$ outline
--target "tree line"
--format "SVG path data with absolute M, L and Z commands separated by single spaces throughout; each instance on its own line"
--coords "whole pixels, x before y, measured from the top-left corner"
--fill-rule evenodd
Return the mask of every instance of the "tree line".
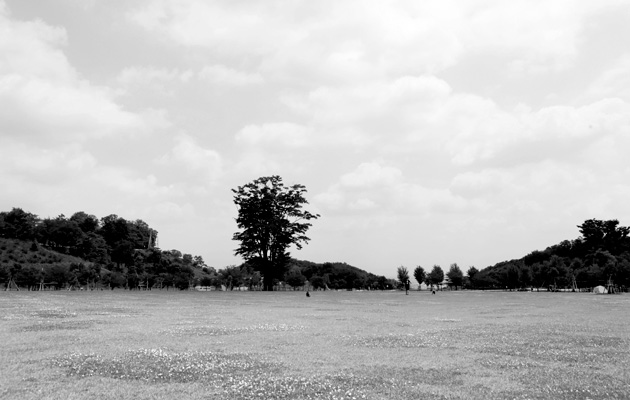
M 452 288 L 521 290 L 533 288 L 551 290 L 574 290 L 589 289 L 599 285 L 612 287 L 613 290 L 626 290 L 630 283 L 630 227 L 619 226 L 619 220 L 606 220 L 590 219 L 578 226 L 581 236 L 573 240 L 565 240 L 542 251 L 536 250 L 519 259 L 504 261 L 480 270 L 472 266 L 465 275 L 456 263 L 452 264 L 446 275 L 439 265 L 435 265 L 428 273 L 420 265 L 414 269 L 413 274 L 418 284 L 425 283 L 429 288 L 439 287 L 445 284 Z M 409 279 L 409 270 L 402 266 L 397 269 L 397 287 L 402 288 Z
M 222 285 L 228 290 L 243 287 L 253 290 L 386 290 L 396 288 L 396 281 L 385 277 L 376 275 L 342 262 L 330 262 L 318 263 L 290 258 L 281 266 L 276 266 L 275 277 L 270 283 L 271 288 L 265 288 L 263 281 L 263 276 L 254 263 L 246 261 L 240 265 L 227 266 L 213 274 L 209 274 L 200 278 L 199 283 L 202 286 L 220 287 Z
M 114 214 L 102 218 L 80 211 L 69 217 L 62 215 L 52 218 L 41 218 L 20 208 L 14 208 L 10 211 L 0 212 L 0 280 L 7 288 L 10 281 L 22 288 L 125 288 L 130 289 L 145 288 L 170 288 L 187 289 L 193 286 L 200 286 L 231 289 L 245 286 L 252 290 L 264 290 L 264 275 L 258 258 L 247 260 L 240 265 L 232 265 L 216 270 L 206 264 L 201 256 L 194 256 L 175 250 L 162 250 L 157 247 L 158 232 L 141 220 L 127 220 Z M 394 288 L 396 284 L 394 280 L 372 274 L 342 262 L 317 263 L 293 259 L 286 251 L 273 263 L 274 271 L 266 270 L 271 289 L 295 289 L 307 287 L 316 290 L 343 290 L 362 289 L 382 290 Z
M 473 288 L 499 288 L 513 290 L 532 288 L 544 288 L 548 290 L 557 290 L 564 289 L 577 290 L 594 287 L 600 285 L 606 286 L 611 285 L 622 290 L 630 286 L 630 227 L 619 226 L 619 220 L 606 220 L 590 219 L 577 226 L 581 235 L 573 240 L 565 240 L 544 250 L 533 251 L 519 259 L 501 262 L 480 271 L 471 277 L 470 282 Z
M 470 267 L 468 271 L 468 276 L 465 276 L 463 272 L 456 262 L 450 265 L 450 269 L 445 274 L 443 269 L 438 265 L 434 265 L 428 273 L 422 266 L 417 266 L 412 273 L 419 285 L 424 284 L 431 289 L 435 287 L 439 289 L 444 285 L 456 290 L 459 288 L 470 287 L 470 276 L 474 276 L 479 271 L 474 267 Z M 404 287 L 405 282 L 410 281 L 409 270 L 403 266 L 397 268 L 397 286 L 400 288 Z
M 158 232 L 142 220 L 127 220 L 114 214 L 100 218 L 82 211 L 75 213 L 68 218 L 62 214 L 53 218 L 41 218 L 20 208 L 14 208 L 10 211 L 0 212 L 0 233 L 2 256 L 0 267 L 0 279 L 7 284 L 11 282 L 19 286 L 32 287 L 45 285 L 58 288 L 70 286 L 85 287 L 123 287 L 130 288 L 171 287 L 186 288 L 193 284 L 196 270 L 211 272 L 201 257 L 184 254 L 177 250 L 162 250 L 157 247 Z M 23 243 L 31 243 L 27 248 Z

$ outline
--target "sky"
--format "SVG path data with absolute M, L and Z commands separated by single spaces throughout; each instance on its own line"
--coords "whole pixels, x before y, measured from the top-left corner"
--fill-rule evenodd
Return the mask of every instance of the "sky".
M 202 256 L 207 264 L 218 269 L 244 261 L 234 255 L 237 211 L 231 190 L 263 176 L 280 175 L 285 183 L 306 185 L 307 210 L 321 214 L 307 233 L 311 240 L 302 250 L 291 250 L 295 258 L 317 262 L 345 262 L 378 275 L 395 276 L 397 267 L 432 269 L 432 265 L 484 268 L 580 236 L 577 226 L 588 219 L 618 219 L 623 226 L 630 225 L 630 3 L 626 0 L 532 0 L 358 1 L 141 0 L 0 0 L 0 211 L 18 207 L 44 218 L 84 211 L 100 218 L 112 214 L 131 220 L 142 219 L 159 232 L 159 248 Z

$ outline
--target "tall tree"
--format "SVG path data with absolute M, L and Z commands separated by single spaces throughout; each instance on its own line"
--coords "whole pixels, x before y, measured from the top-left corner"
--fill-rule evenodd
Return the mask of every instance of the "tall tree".
M 431 286 L 436 285 L 440 286 L 444 279 L 444 273 L 442 269 L 439 265 L 435 265 L 429 274 L 429 275 L 428 279 L 431 285 Z
M 241 255 L 263 274 L 263 290 L 273 290 L 273 280 L 282 277 L 289 257 L 287 250 L 289 246 L 294 245 L 299 249 L 310 240 L 305 234 L 312 224 L 307 221 L 319 218 L 319 214 L 313 214 L 303 209 L 304 205 L 308 203 L 305 197 L 306 190 L 305 186 L 298 184 L 291 186 L 285 186 L 280 175 L 259 178 L 247 184 L 231 190 L 234 194 L 234 202 L 238 208 L 237 226 L 241 230 L 233 234 L 233 240 L 240 241 L 240 245 L 235 251 L 235 255 Z
M 115 247 L 118 242 L 123 241 L 129 241 L 129 233 L 128 224 L 126 220 L 114 214 L 101 218 L 101 226 L 98 232 L 105 240 L 111 248 Z
M 34 238 L 36 227 L 39 222 L 38 217 L 34 214 L 26 212 L 20 208 L 14 208 L 9 212 L 0 212 L 0 237 L 11 238 L 23 240 L 29 240 Z
M 304 286 L 306 281 L 306 277 L 302 274 L 299 268 L 293 266 L 289 271 L 285 273 L 284 280 L 287 284 L 293 287 L 294 289 L 298 287 Z
M 80 211 L 73 214 L 69 219 L 76 222 L 81 230 L 86 233 L 94 232 L 98 229 L 99 225 L 99 220 L 94 215 L 90 215 L 82 211 Z
M 473 266 L 472 266 L 468 269 L 467 274 L 471 287 L 474 288 L 475 286 L 475 277 L 479 271 Z
M 49 218 L 43 220 L 37 228 L 39 240 L 49 246 L 55 247 L 55 250 L 61 252 L 78 256 L 82 256 L 80 245 L 87 239 L 87 235 L 81 230 L 79 226 L 74 220 L 68 219 L 67 220 L 63 214 L 53 219 Z
M 406 267 L 402 266 L 399 266 L 397 270 L 397 276 L 399 284 L 403 287 L 404 287 L 406 283 L 409 279 L 409 273 Z
M 595 219 L 591 219 L 585 221 L 582 225 L 578 225 L 582 237 L 581 238 L 589 251 L 593 252 L 600 249 L 608 251 L 614 255 L 624 250 L 628 250 L 628 240 L 627 238 L 630 233 L 630 227 L 619 226 L 619 220 L 610 220 L 604 221 Z
M 425 280 L 426 278 L 426 273 L 422 267 L 421 266 L 417 266 L 414 270 L 414 276 L 417 281 L 419 285 L 419 290 L 421 285 Z
M 457 289 L 458 286 L 462 286 L 463 280 L 463 273 L 462 271 L 456 263 L 451 264 L 451 265 L 447 275 L 450 280 L 452 285 Z

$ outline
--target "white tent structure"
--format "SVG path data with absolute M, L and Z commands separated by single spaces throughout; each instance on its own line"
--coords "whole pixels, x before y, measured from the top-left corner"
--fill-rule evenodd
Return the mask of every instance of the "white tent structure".
M 606 288 L 605 287 L 600 285 L 593 288 L 593 293 L 598 294 L 606 294 L 607 292 Z

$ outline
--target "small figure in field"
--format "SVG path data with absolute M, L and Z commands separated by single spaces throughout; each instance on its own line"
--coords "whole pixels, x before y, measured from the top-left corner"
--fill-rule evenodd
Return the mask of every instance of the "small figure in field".
M 436 291 L 435 293 L 435 290 L 432 290 L 432 294 L 435 295 Z
M 310 293 L 309 290 L 307 290 L 306 295 L 306 297 L 310 297 Z
M 406 296 L 407 295 L 408 295 L 410 288 L 410 281 L 408 278 L 405 283 Z

